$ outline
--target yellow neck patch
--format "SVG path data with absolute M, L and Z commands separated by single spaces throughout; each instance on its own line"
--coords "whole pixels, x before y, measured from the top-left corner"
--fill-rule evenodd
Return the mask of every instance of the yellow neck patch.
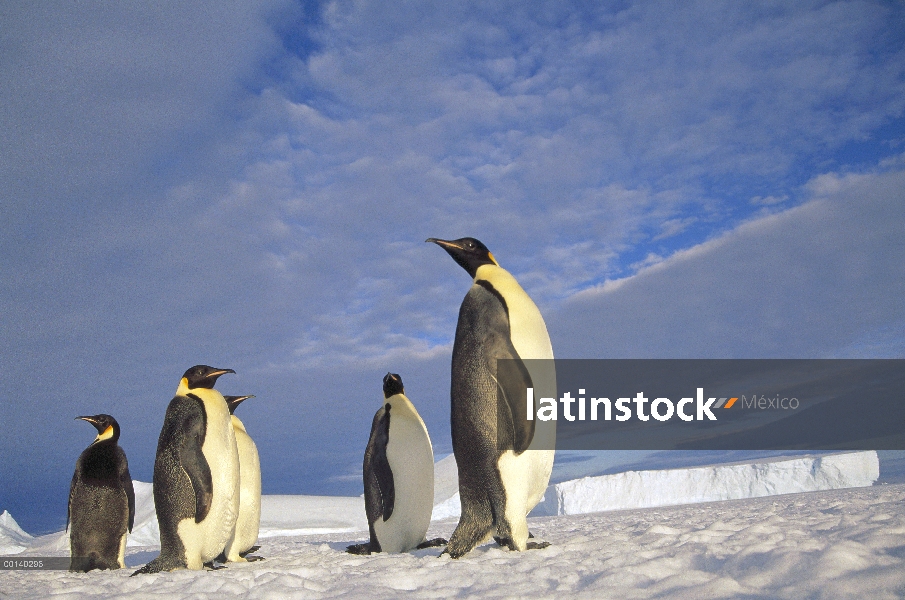
M 488 255 L 490 259 L 495 265 L 499 266 L 499 264 L 491 252 L 488 251 Z
M 187 378 L 183 377 L 180 381 L 175 396 L 184 396 L 188 394 L 190 389 L 188 386 L 188 382 Z
M 95 443 L 109 439 L 113 437 L 114 433 L 114 429 L 112 425 L 111 425 L 106 428 L 104 432 L 100 433 L 96 438 Z

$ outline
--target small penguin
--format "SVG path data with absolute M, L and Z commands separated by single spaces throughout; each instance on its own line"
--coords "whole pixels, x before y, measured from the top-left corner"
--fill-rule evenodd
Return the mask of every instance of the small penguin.
M 158 443 L 153 478 L 153 492 L 160 533 L 161 554 L 132 575 L 184 568 L 199 570 L 223 551 L 233 534 L 239 508 L 239 461 L 234 428 L 225 398 L 213 388 L 218 378 L 225 373 L 236 373 L 231 369 L 217 369 L 204 365 L 197 365 L 187 370 L 181 378 L 175 396 L 168 405 Z
M 428 529 L 433 506 L 434 463 L 431 442 L 423 421 L 412 403 L 405 395 L 401 378 L 397 374 L 387 373 L 383 380 L 384 404 L 375 414 L 363 464 L 365 504 L 370 536 L 370 543 L 347 546 L 347 552 L 355 554 L 369 554 L 373 552 L 396 553 L 446 544 L 446 540 L 439 538 L 427 542 L 425 536 Z
M 234 532 L 219 560 L 223 562 L 240 562 L 262 560 L 262 557 L 254 556 L 249 553 L 255 550 L 259 531 L 261 508 L 261 477 L 259 457 L 255 443 L 247 433 L 244 425 L 234 414 L 235 409 L 241 402 L 255 396 L 247 395 L 245 396 L 225 396 L 235 434 L 239 458 L 239 474 L 240 484 L 239 511 Z
M 460 308 L 452 356 L 451 377 L 451 428 L 453 449 L 458 467 L 461 507 L 461 517 L 445 551 L 453 558 L 459 558 L 492 536 L 512 551 L 546 547 L 546 543 L 528 542 L 527 515 L 543 497 L 554 464 L 555 421 L 541 422 L 527 419 L 526 388 L 535 387 L 536 398 L 556 396 L 555 368 L 552 360 L 522 362 L 528 359 L 553 359 L 553 352 L 544 320 L 535 304 L 510 273 L 502 268 L 485 245 L 476 239 L 467 237 L 450 241 L 433 238 L 426 240 L 442 247 L 474 280 Z M 509 359 L 510 368 L 497 370 L 497 359 Z
M 135 497 L 126 455 L 117 442 L 120 436 L 120 427 L 112 416 L 105 414 L 75 417 L 92 424 L 98 431 L 97 437 L 81 454 L 77 460 L 70 490 L 67 519 L 67 530 L 71 525 L 70 540 L 71 554 L 70 571 L 85 572 L 95 569 L 123 569 L 127 534 L 133 528 L 135 509 Z

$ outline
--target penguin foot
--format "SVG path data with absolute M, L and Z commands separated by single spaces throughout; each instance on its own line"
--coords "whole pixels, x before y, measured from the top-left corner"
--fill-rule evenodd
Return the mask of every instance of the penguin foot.
M 209 570 L 213 571 L 218 570 L 225 569 L 228 567 L 224 564 L 216 565 L 212 561 L 208 563 L 204 563 L 204 567 Z
M 459 540 L 458 544 L 455 539 L 451 539 L 444 550 L 441 552 L 440 556 L 447 554 L 453 559 L 457 559 L 463 556 L 472 550 L 475 544 L 463 543 Z
M 427 540 L 416 546 L 416 549 L 423 549 L 442 546 L 449 544 L 446 539 L 437 537 L 431 540 Z
M 501 547 L 505 547 L 511 550 L 516 550 L 515 544 L 510 537 L 493 536 L 493 540 Z
M 240 552 L 239 555 L 244 558 L 249 554 L 258 550 L 262 547 L 258 545 L 256 545 L 243 552 Z
M 499 546 L 508 548 L 513 551 L 516 550 L 515 544 L 508 538 L 502 538 L 498 536 L 494 536 L 494 539 Z M 542 549 L 550 546 L 551 544 L 545 541 L 541 542 L 535 542 L 529 541 L 526 545 L 526 549 Z M 529 533 L 529 539 L 534 538 L 533 534 Z
M 441 554 L 441 556 L 445 553 L 449 554 L 451 558 L 456 559 L 462 557 L 487 538 L 488 530 L 483 532 L 473 527 L 462 527 L 461 522 L 449 540 L 446 548 Z
M 537 549 L 542 549 L 551 546 L 551 542 L 543 541 L 541 542 L 528 542 L 526 547 L 528 550 Z
M 253 562 L 265 560 L 265 558 L 260 556 L 247 554 L 243 557 L 247 562 Z
M 347 546 L 346 552 L 351 554 L 360 555 L 371 555 L 370 543 L 365 543 L 363 544 L 356 544 Z
M 150 574 L 173 570 L 186 567 L 185 563 L 174 562 L 167 564 L 158 557 L 143 566 L 131 574 L 130 577 L 141 574 Z

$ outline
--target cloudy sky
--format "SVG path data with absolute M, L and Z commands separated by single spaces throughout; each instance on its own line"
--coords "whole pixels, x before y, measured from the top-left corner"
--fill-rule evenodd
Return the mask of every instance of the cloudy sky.
M 119 419 L 133 477 L 150 482 L 157 438 L 167 404 L 184 369 L 199 362 L 237 370 L 217 386 L 225 393 L 257 395 L 238 410 L 261 451 L 265 493 L 360 494 L 360 462 L 385 372 L 398 372 L 428 425 L 437 453 L 449 452 L 449 361 L 457 311 L 470 278 L 426 237 L 482 239 L 542 308 L 559 357 L 904 357 L 905 341 L 905 5 L 897 2 L 366 2 L 197 2 L 4 2 L 0 9 L 0 433 L 0 503 L 30 532 L 62 527 L 72 465 L 95 431 L 74 416 L 107 412 Z

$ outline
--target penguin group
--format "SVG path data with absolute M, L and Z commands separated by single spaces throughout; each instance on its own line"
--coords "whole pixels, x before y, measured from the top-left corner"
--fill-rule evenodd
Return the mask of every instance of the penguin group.
M 429 437 L 420 416 L 405 395 L 400 377 L 389 372 L 384 379 L 384 404 L 375 414 L 363 462 L 363 478 L 370 542 L 348 546 L 349 553 L 400 552 L 446 544 L 443 553 L 457 559 L 492 537 L 500 545 L 516 551 L 545 548 L 549 543 L 531 541 L 526 517 L 542 498 L 548 484 L 554 461 L 555 422 L 538 422 L 527 419 L 526 389 L 533 388 L 544 397 L 556 397 L 556 382 L 552 348 L 546 326 L 537 306 L 509 272 L 501 267 L 487 247 L 477 239 L 468 237 L 455 240 L 426 239 L 444 249 L 474 280 L 461 305 L 454 340 L 451 371 L 451 437 L 458 473 L 461 508 L 460 520 L 448 542 L 441 538 L 425 541 L 433 502 L 433 456 Z
M 161 550 L 159 556 L 132 574 L 154 573 L 184 568 L 191 569 L 213 568 L 214 560 L 244 562 L 257 538 L 260 515 L 260 471 L 257 450 L 241 422 L 233 414 L 236 406 L 250 396 L 230 396 L 228 401 L 214 386 L 220 376 L 236 371 L 197 364 L 184 373 L 167 408 L 158 442 L 153 479 L 153 493 L 160 534 Z
M 239 404 L 252 396 L 223 396 L 213 387 L 220 376 L 235 371 L 198 365 L 185 371 L 166 411 L 158 442 L 153 479 L 153 493 L 161 543 L 160 555 L 133 574 L 167 571 L 180 568 L 199 569 L 206 565 L 213 568 L 214 562 L 242 562 L 261 559 L 249 554 L 256 549 L 260 518 L 261 476 L 257 449 L 242 423 L 233 413 Z M 67 526 L 70 531 L 70 571 L 123 568 L 127 536 L 134 524 L 135 495 L 125 453 L 119 445 L 120 425 L 111 415 L 77 417 L 94 425 L 99 434 L 78 458 L 70 489 Z
M 450 402 L 452 444 L 458 471 L 461 517 L 450 539 L 426 539 L 433 505 L 434 465 L 432 445 L 425 423 L 406 394 L 399 374 L 386 373 L 381 403 L 373 419 L 362 468 L 369 541 L 347 547 L 352 554 L 395 553 L 446 545 L 442 553 L 457 559 L 491 538 L 514 552 L 546 547 L 548 543 L 531 541 L 526 517 L 541 499 L 549 481 L 554 460 L 555 422 L 528 420 L 525 390 L 533 386 L 538 396 L 556 397 L 556 380 L 552 348 L 544 320 L 531 298 L 481 241 L 468 237 L 455 240 L 426 239 L 444 249 L 473 279 L 460 308 L 452 353 Z M 160 534 L 161 554 L 132 575 L 182 569 L 220 568 L 215 563 L 255 561 L 261 511 L 261 473 L 257 448 L 235 413 L 237 405 L 254 396 L 224 396 L 213 388 L 220 376 L 236 372 L 198 364 L 185 371 L 166 410 L 156 452 L 153 476 L 153 493 Z M 123 568 L 126 538 L 134 523 L 135 498 L 125 453 L 119 446 L 120 427 L 111 415 L 77 417 L 94 425 L 99 435 L 78 458 L 70 492 L 67 527 L 71 527 L 71 571 Z

